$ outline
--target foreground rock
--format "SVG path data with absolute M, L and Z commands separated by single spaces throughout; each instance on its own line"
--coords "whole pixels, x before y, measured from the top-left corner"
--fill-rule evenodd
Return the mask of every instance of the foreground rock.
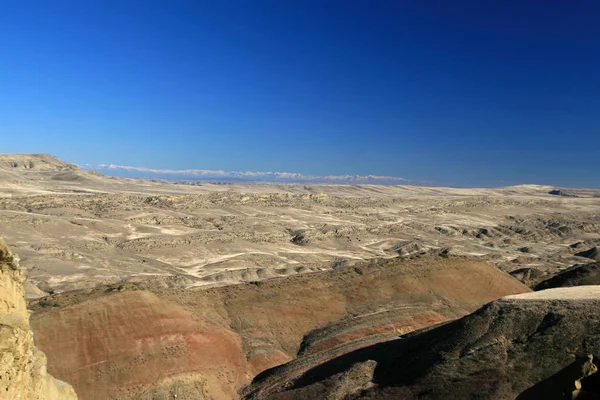
M 278 370 L 267 373 L 246 390 L 248 399 L 301 399 L 308 398 L 341 399 L 542 399 L 600 398 L 600 374 L 596 374 L 600 344 L 600 286 L 580 287 L 554 289 L 506 297 L 488 304 L 462 319 L 353 352 L 324 363 L 308 371 L 300 377 L 274 386 L 270 384 Z M 351 386 L 345 379 L 345 375 L 360 372 Z M 347 388 L 343 396 L 338 396 L 340 385 Z
M 39 400 L 68 400 L 77 398 L 72 387 L 64 382 L 55 379 L 46 372 L 46 356 L 35 347 L 29 324 L 29 318 L 24 297 L 23 284 L 25 280 L 25 274 L 18 264 L 18 260 L 0 240 L 0 398 L 4 399 Z
M 124 284 L 51 296 L 32 302 L 32 324 L 41 347 L 49 355 L 50 371 L 57 376 L 72 382 L 81 397 L 87 399 L 171 399 L 176 394 L 181 398 L 232 399 L 238 397 L 237 392 L 261 372 L 294 359 L 300 354 L 303 361 L 286 370 L 286 377 L 295 376 L 324 361 L 423 327 L 460 317 L 503 295 L 530 291 L 527 287 L 508 275 L 488 265 L 465 258 L 428 256 L 412 260 L 395 259 L 316 273 L 198 291 L 161 289 L 151 286 Z M 346 375 L 348 383 L 370 366 L 366 365 Z M 338 390 L 346 394 L 347 388 L 343 384 Z

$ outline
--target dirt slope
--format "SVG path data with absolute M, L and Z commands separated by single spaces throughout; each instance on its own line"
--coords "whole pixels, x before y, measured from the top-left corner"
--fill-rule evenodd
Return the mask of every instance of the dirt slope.
M 73 384 L 83 399 L 127 398 L 133 393 L 176 376 L 184 374 L 187 380 L 193 380 L 194 384 L 184 389 L 199 398 L 208 393 L 217 398 L 230 398 L 236 396 L 233 388 L 247 381 L 245 369 L 246 364 L 239 336 L 230 330 L 197 319 L 178 305 L 157 297 L 148 291 L 126 291 L 78 304 L 61 311 L 53 311 L 46 315 L 54 321 L 45 329 L 39 329 L 40 321 L 36 320 L 36 336 L 44 348 L 49 348 L 53 352 L 51 370 L 62 376 L 70 376 L 74 379 Z M 168 391 L 147 392 L 149 397 Z
M 507 294 L 524 292 L 530 290 L 508 275 L 486 264 L 461 257 L 447 258 L 433 256 L 412 260 L 388 260 L 329 271 L 197 291 L 160 289 L 151 284 L 113 286 L 46 297 L 31 303 L 33 327 L 41 348 L 49 354 L 49 370 L 58 377 L 71 380 L 82 399 L 167 398 L 175 392 L 182 398 L 202 398 L 230 399 L 259 372 L 294 359 L 297 353 L 310 354 L 316 363 L 422 327 L 462 316 L 489 301 Z M 302 363 L 286 373 L 294 376 L 311 367 L 312 363 Z
M 579 394 L 581 398 L 598 398 L 600 394 L 596 372 L 600 347 L 600 286 L 553 289 L 507 297 L 493 302 L 459 320 L 356 351 L 317 366 L 297 379 L 280 383 L 274 388 L 265 375 L 247 390 L 248 398 L 263 399 L 304 399 L 311 398 L 334 399 L 534 399 L 571 399 L 574 394 Z M 584 392 L 574 393 L 578 385 Z M 270 373 L 277 374 L 278 368 Z

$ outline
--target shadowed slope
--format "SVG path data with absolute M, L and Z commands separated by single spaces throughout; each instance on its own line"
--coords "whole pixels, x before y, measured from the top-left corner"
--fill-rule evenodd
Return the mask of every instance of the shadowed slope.
M 560 273 L 555 276 L 540 283 L 535 288 L 535 290 L 540 290 L 561 287 L 565 287 L 587 285 L 600 285 L 600 262 L 596 262 L 594 263 L 576 265 Z
M 338 385 L 344 372 L 352 369 L 354 365 L 372 360 L 378 364 L 370 376 L 362 376 L 362 386 L 343 398 L 386 399 L 511 399 L 523 394 L 520 398 L 530 398 L 531 393 L 544 393 L 546 399 L 571 398 L 575 385 L 574 380 L 583 377 L 581 360 L 600 353 L 600 286 L 555 289 L 506 297 L 488 304 L 471 315 L 435 328 L 413 333 L 398 339 L 361 349 L 320 365 L 305 373 L 300 379 L 284 382 L 274 387 L 264 380 L 255 383 L 247 398 L 263 399 L 340 398 L 332 395 L 332 389 Z M 553 385 L 547 385 L 535 386 L 549 377 Z
M 588 258 L 596 261 L 600 261 L 600 251 L 597 247 L 593 247 L 588 250 L 580 252 L 575 254 L 577 256 Z

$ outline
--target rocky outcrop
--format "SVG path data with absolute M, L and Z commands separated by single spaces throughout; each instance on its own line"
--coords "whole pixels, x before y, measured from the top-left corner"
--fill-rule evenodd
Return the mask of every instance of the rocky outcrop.
M 25 273 L 19 266 L 17 257 L 11 253 L 4 243 L 0 240 L 0 398 L 4 399 L 35 400 L 69 400 L 77 398 L 73 388 L 64 382 L 55 379 L 46 372 L 46 356 L 35 347 L 32 333 L 30 329 L 28 312 L 26 308 L 23 285 L 25 278 Z
M 362 389 L 336 399 L 517 399 L 521 400 L 542 399 L 600 398 L 600 376 L 597 372 L 598 356 L 600 352 L 600 285 L 554 289 L 506 297 L 488 304 L 477 311 L 461 319 L 358 350 L 316 366 L 299 377 L 273 386 L 264 373 L 247 392 L 247 398 L 270 399 L 332 398 L 334 388 L 341 383 L 341 376 L 365 362 L 377 364 L 369 382 L 364 382 L 368 374 L 363 374 L 361 385 Z
M 339 268 L 335 270 L 204 290 L 172 290 L 140 285 L 121 285 L 49 296 L 32 302 L 32 324 L 41 348 L 49 354 L 50 372 L 72 383 L 83 399 L 166 399 L 168 394 L 178 394 L 181 399 L 185 381 L 187 393 L 197 391 L 193 398 L 234 399 L 236 392 L 264 370 L 286 363 L 301 354 L 302 363 L 287 363 L 286 378 L 297 376 L 324 361 L 423 327 L 460 317 L 503 295 L 530 291 L 523 284 L 489 265 L 466 258 L 426 256 L 413 260 L 397 259 Z M 364 385 L 352 386 L 349 381 L 339 385 L 339 392 L 349 394 Z

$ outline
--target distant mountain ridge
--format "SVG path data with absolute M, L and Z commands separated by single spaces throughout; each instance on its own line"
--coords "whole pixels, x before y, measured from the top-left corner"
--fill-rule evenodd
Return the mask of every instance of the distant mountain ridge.
M 329 175 L 325 176 L 309 175 L 293 172 L 232 171 L 195 169 L 160 169 L 143 167 L 106 164 L 93 165 L 85 164 L 80 167 L 89 170 L 94 170 L 116 176 L 134 178 L 166 179 L 170 180 L 209 181 L 252 182 L 308 183 L 331 183 L 364 184 L 374 183 L 388 185 L 406 184 L 411 181 L 404 178 L 392 176 L 368 175 Z

